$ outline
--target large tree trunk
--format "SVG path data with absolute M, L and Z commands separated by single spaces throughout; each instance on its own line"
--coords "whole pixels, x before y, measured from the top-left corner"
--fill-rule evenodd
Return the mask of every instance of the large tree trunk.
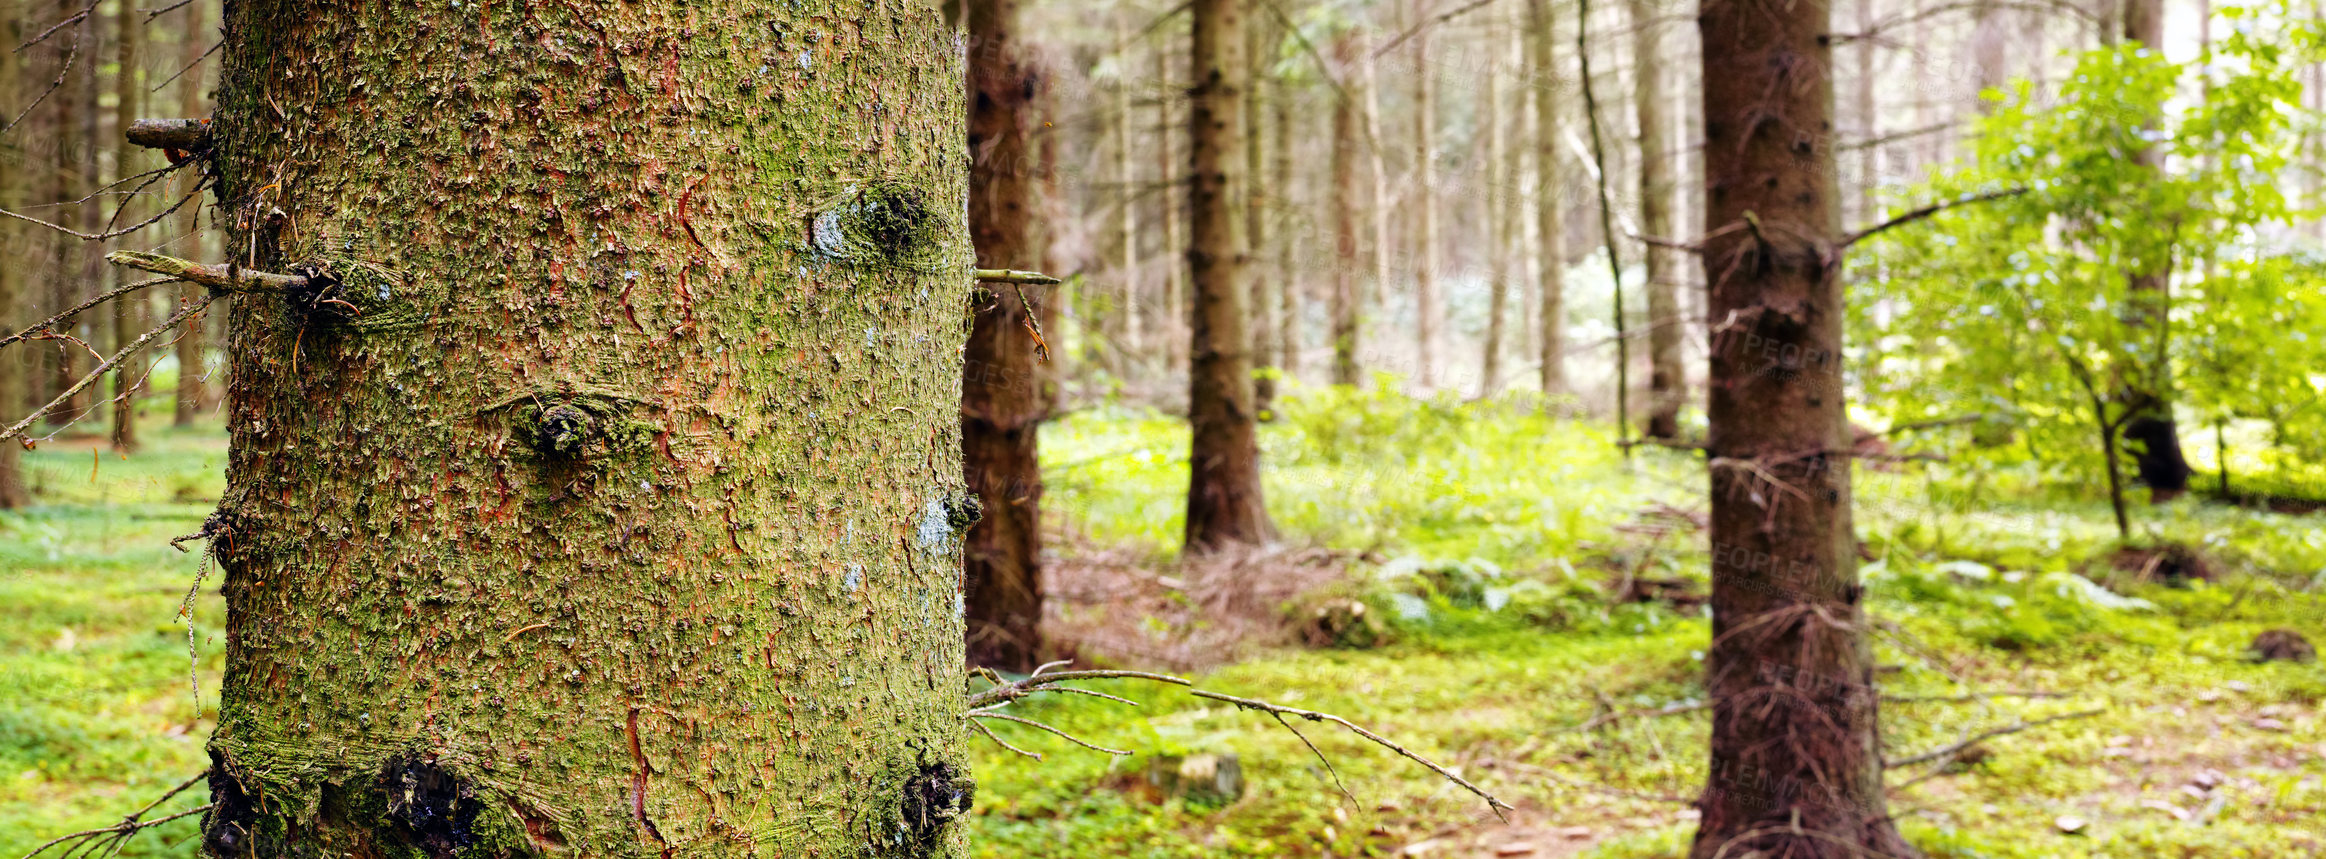
M 1663 114 L 1663 45 L 1660 12 L 1654 0 L 1628 0 L 1634 39 L 1634 102 L 1640 153 L 1639 180 L 1642 229 L 1650 236 L 1672 237 L 1671 197 L 1676 187 L 1670 178 L 1671 148 Z M 1679 436 L 1679 413 L 1688 396 L 1681 354 L 1682 314 L 1678 300 L 1678 278 L 1669 249 L 1647 242 L 1643 247 L 1649 323 L 1650 393 L 1647 436 L 1671 440 Z
M 25 271 L 34 267 L 21 263 L 33 257 L 29 226 L 12 220 L 0 228 L 0 280 L 0 332 L 14 333 L 24 304 Z M 36 371 L 35 354 L 27 343 L 10 352 L 0 353 L 0 414 L 13 415 L 27 403 L 27 383 Z M 24 129 L 0 136 L 0 164 L 9 168 L 0 172 L 0 208 L 21 211 L 28 163 L 22 144 L 29 136 Z M 0 441 L 0 509 L 16 509 L 31 501 L 21 473 L 21 444 Z M 0 96 L 12 104 L 23 104 L 19 88 L 24 57 L 14 52 L 0 57 Z M 12 5 L 0 8 L 0 40 L 11 46 L 23 43 L 24 9 Z
M 236 0 L 228 8 L 216 130 L 219 171 L 242 265 L 307 274 L 308 287 L 235 302 L 228 488 L 211 528 L 227 605 L 227 658 L 204 838 L 217 856 L 960 856 L 969 785 L 963 770 L 961 532 L 975 516 L 959 458 L 960 334 L 969 296 L 962 78 L 957 36 L 918 0 L 782 4 L 721 0 L 471 6 Z
M 1037 452 L 1038 430 L 1048 405 L 1028 320 L 1040 309 L 1046 286 L 996 287 L 975 298 L 971 329 L 965 349 L 960 413 L 965 480 L 981 501 L 983 517 L 971 527 L 964 546 L 967 653 L 970 664 L 1023 673 L 1037 666 L 1041 657 L 1040 501 L 1043 491 Z M 1045 89 L 1016 39 L 1019 0 L 968 0 L 965 19 L 973 47 L 969 60 L 970 231 L 980 268 L 1033 269 L 1043 265 L 1043 237 L 1034 219 L 1039 177 L 1032 142 Z
M 1704 254 L 1714 272 L 1708 318 L 1732 320 L 1713 344 L 1708 389 L 1713 621 L 1706 684 L 1713 707 L 1708 785 L 1696 803 L 1702 814 L 1692 859 L 1753 854 L 1811 857 L 1912 856 L 1885 809 L 1873 658 L 1865 629 L 1851 523 L 1849 439 L 1842 384 L 1843 294 L 1830 256 L 1838 236 L 1836 171 L 1831 147 L 1819 144 L 1831 129 L 1829 7 L 1821 0 L 1779 7 L 1729 0 L 1709 0 L 1701 10 L 1709 236 Z
M 1334 221 L 1334 259 L 1330 314 L 1333 385 L 1360 385 L 1358 358 L 1362 289 L 1360 253 L 1357 220 L 1361 205 L 1357 186 L 1363 129 L 1361 96 L 1346 85 L 1338 89 L 1332 119 L 1332 175 L 1331 216 Z M 1354 81 L 1363 50 L 1354 32 L 1343 32 L 1333 43 L 1333 62 L 1345 81 Z
M 138 74 L 143 26 L 134 3 L 117 2 L 115 18 L 116 70 L 114 80 L 115 112 L 112 130 L 115 147 L 113 178 L 118 182 L 141 170 L 142 149 L 127 142 L 125 131 L 139 115 L 144 88 Z M 134 452 L 139 446 L 136 417 L 138 394 L 143 382 L 144 366 L 141 362 L 124 362 L 112 375 L 112 414 L 111 447 L 117 452 Z M 126 345 L 143 333 L 150 297 L 142 293 L 112 304 L 113 342 L 116 347 Z M 112 223 L 127 225 L 139 220 L 132 213 L 136 196 L 124 194 L 117 201 Z M 118 285 L 135 279 L 131 270 L 119 269 L 113 272 Z
M 184 69 L 179 78 L 179 116 L 188 118 L 209 116 L 203 84 L 205 77 L 203 55 L 209 47 L 207 36 L 212 20 L 207 2 L 196 0 L 191 6 L 181 12 L 190 23 L 179 30 L 179 68 Z M 173 411 L 173 426 L 184 427 L 194 422 L 208 400 L 204 370 L 206 319 L 193 319 L 182 325 L 175 333 L 178 339 L 175 347 L 178 369 Z M 186 235 L 192 238 L 191 247 L 207 247 L 200 235 L 201 206 L 191 206 L 184 219 Z M 199 289 L 188 283 L 180 289 L 181 301 L 191 301 L 198 297 Z
M 1566 262 L 1562 209 L 1565 186 L 1558 153 L 1557 82 L 1561 79 L 1555 67 L 1555 32 L 1550 0 L 1527 0 L 1530 82 L 1534 104 L 1533 150 L 1535 161 L 1536 186 L 1535 190 L 1538 266 L 1538 328 L 1539 370 L 1542 392 L 1552 397 L 1569 392 L 1564 367 L 1564 328 L 1563 281 Z
M 2118 396 L 2135 411 L 2120 431 L 2142 482 L 2150 487 L 2152 502 L 2163 503 L 2184 494 L 2193 471 L 2183 456 L 2174 415 L 2169 351 L 2172 259 L 2170 248 L 2161 248 L 2158 257 L 2129 273 L 2130 317 L 2150 347 L 2151 366 L 2129 371 L 2119 381 L 2123 388 Z M 2149 46 L 2163 45 L 2163 0 L 2128 0 L 2124 8 L 2124 38 Z M 2138 152 L 2137 161 L 2144 170 L 2161 171 L 2164 154 L 2152 144 Z
M 1241 225 L 1243 156 L 1244 18 L 1239 0 L 1194 0 L 1189 124 L 1191 150 L 1188 175 L 1190 242 L 1185 256 L 1193 285 L 1190 348 L 1191 475 L 1185 522 L 1185 543 L 1190 553 L 1263 543 L 1272 537 L 1261 490 L 1243 273 L 1245 250 Z
M 1409 261 L 1414 270 L 1417 351 L 1415 389 L 1425 391 L 1433 387 L 1437 332 L 1437 304 L 1438 234 L 1434 169 L 1436 134 L 1434 71 L 1430 61 L 1431 33 L 1427 0 L 1411 0 L 1411 19 L 1420 27 L 1412 39 L 1415 70 L 1412 77 L 1413 167 L 1412 234 L 1413 253 Z

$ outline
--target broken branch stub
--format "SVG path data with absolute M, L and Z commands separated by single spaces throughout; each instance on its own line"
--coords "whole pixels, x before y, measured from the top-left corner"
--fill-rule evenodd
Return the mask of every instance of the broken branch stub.
M 129 143 L 140 147 L 198 152 L 209 149 L 211 141 L 211 122 L 208 118 L 190 119 L 136 119 L 124 133 Z

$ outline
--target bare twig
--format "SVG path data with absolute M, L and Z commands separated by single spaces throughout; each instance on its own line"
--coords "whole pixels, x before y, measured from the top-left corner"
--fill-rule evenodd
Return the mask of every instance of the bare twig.
M 973 273 L 974 279 L 981 281 L 1041 285 L 1053 285 L 1063 282 L 1059 278 L 1038 272 L 1000 269 L 974 269 Z
M 119 298 L 154 285 L 175 282 L 176 278 L 155 278 L 127 284 L 88 299 L 73 307 L 8 336 L 0 338 L 0 348 L 25 339 L 36 339 L 39 333 L 54 330 L 55 326 L 85 310 L 114 299 Z
M 1634 717 L 1650 718 L 1705 710 L 1711 707 L 1710 702 L 1696 702 L 1670 705 L 1660 709 L 1625 711 L 1612 710 L 1594 717 L 1570 730 L 1577 732 L 1589 731 L 1605 724 L 1617 722 L 1625 718 Z
M 1891 768 L 1906 767 L 1951 756 L 1971 746 L 1992 738 L 2022 731 L 2053 722 L 2099 715 L 2105 712 L 2104 707 L 2056 715 L 2031 721 L 2023 721 L 2011 725 L 1982 732 L 1964 740 L 1924 753 L 1893 761 L 1885 761 L 1885 766 Z
M 1037 720 L 1003 713 L 981 711 L 973 713 L 965 714 L 965 718 L 978 719 L 998 719 L 1028 725 L 1049 732 L 1080 746 L 1104 753 L 1117 756 L 1129 756 L 1133 752 L 1102 747 L 1075 736 L 1059 728 Z
M 1199 689 L 1190 689 L 1190 695 L 1231 704 L 1243 708 L 1276 714 L 1296 716 L 1311 721 L 1329 721 L 1423 766 L 1486 800 L 1499 817 L 1504 817 L 1503 811 L 1513 808 L 1450 770 L 1413 752 L 1394 742 L 1336 715 L 1281 706 L 1261 700 L 1231 696 Z
M 1975 195 L 1929 205 L 1907 212 L 1876 225 L 1853 232 L 1844 238 L 1838 246 L 1844 248 L 1885 231 L 1928 218 L 1940 212 L 1961 206 L 2018 196 L 2028 192 L 2028 187 L 2015 188 Z
M 164 802 L 182 793 L 207 778 L 209 770 L 205 769 L 125 817 L 120 823 L 61 836 L 43 843 L 24 855 L 22 859 L 32 859 L 60 844 L 76 842 L 66 850 L 67 856 L 88 847 L 93 849 L 85 852 L 96 855 L 109 855 L 118 851 L 121 844 L 140 831 L 208 811 L 214 806 L 207 804 L 151 820 L 143 820 L 144 816 Z
M 159 325 L 120 350 L 62 393 L 20 421 L 0 432 L 0 441 L 23 437 L 24 430 L 50 412 L 77 396 L 125 360 L 144 348 L 157 338 L 200 311 L 215 300 L 215 296 L 205 295 L 190 303 L 186 304 Z

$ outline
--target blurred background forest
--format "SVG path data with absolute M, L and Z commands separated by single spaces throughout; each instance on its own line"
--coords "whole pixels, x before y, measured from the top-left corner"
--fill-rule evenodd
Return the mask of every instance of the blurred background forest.
M 1400 739 L 1520 806 L 1506 822 L 1429 773 L 1348 736 L 1309 735 L 1337 770 L 1267 721 L 1160 695 L 1132 718 L 1096 699 L 1028 702 L 1034 715 L 1132 755 L 1117 759 L 1033 732 L 1009 737 L 1044 760 L 981 745 L 974 841 L 980 855 L 1680 855 L 1704 774 L 1708 568 L 1704 384 L 1719 319 L 1708 319 L 1702 66 L 1693 6 L 1666 0 L 1269 0 L 1248 5 L 1241 161 L 1246 320 L 1269 544 L 1183 555 L 1190 462 L 1189 20 L 1185 3 L 1027 0 L 1016 26 L 1041 90 L 1024 174 L 1037 184 L 1037 258 L 1013 261 L 1064 279 L 1027 288 L 1049 361 L 998 382 L 1025 394 L 1040 440 L 1038 548 L 1018 574 L 1040 581 L 1005 663 L 1048 658 L 1204 675 L 1209 686 L 1345 715 Z M 2326 617 L 2326 86 L 2316 0 L 1836 0 L 1831 81 L 1837 163 L 1849 317 L 1841 379 L 1855 441 L 1857 531 L 1883 693 L 1892 808 L 1908 838 L 1935 856 L 2312 856 L 2326 850 L 2326 679 L 2309 653 Z M 224 487 L 225 312 L 162 326 L 200 287 L 172 283 L 52 320 L 143 275 L 104 264 L 97 246 L 212 261 L 232 254 L 185 153 L 123 142 L 136 118 L 209 116 L 221 0 L 0 0 L 0 208 L 22 216 L 0 222 L 0 334 L 25 341 L 0 353 L 0 427 L 27 421 L 0 456 L 0 855 L 21 855 L 63 831 L 106 825 L 199 770 L 218 698 L 220 606 L 199 555 L 170 551 L 169 539 L 198 529 Z M 121 855 L 196 855 L 192 815 L 128 841 Z M 1231 754 L 1241 783 L 1184 774 Z M 2127 38 L 2131 6 L 2154 9 L 2152 39 Z M 99 362 L 157 330 L 149 347 L 94 378 Z

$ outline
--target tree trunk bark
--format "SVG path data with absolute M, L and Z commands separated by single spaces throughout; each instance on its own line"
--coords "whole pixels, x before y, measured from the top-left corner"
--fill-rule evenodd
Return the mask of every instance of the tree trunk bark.
M 1117 179 L 1120 185 L 1118 210 L 1119 248 L 1117 308 L 1119 334 L 1112 368 L 1118 377 L 1128 377 L 1144 355 L 1145 314 L 1139 288 L 1139 263 L 1138 194 L 1133 158 L 1133 112 L 1128 73 L 1119 74 L 1114 86 Z M 1119 14 L 1115 18 L 1115 53 L 1118 63 L 1127 61 L 1130 43 L 1121 18 Z
M 1274 291 L 1286 288 L 1282 278 L 1270 278 L 1261 260 L 1268 257 L 1269 194 L 1274 190 L 1263 183 L 1268 169 L 1262 88 L 1268 77 L 1269 42 L 1267 27 L 1247 24 L 1246 40 L 1247 88 L 1242 106 L 1244 126 L 1245 159 L 1242 176 L 1248 253 L 1245 261 L 1252 275 L 1249 292 L 1251 347 L 1255 415 L 1266 417 L 1272 414 L 1276 387 L 1274 363 L 1277 352 Z
M 1701 10 L 1708 240 L 1704 253 L 1714 271 L 1708 317 L 1735 321 L 1715 339 L 1710 360 L 1707 456 L 1712 504 L 1712 643 L 1706 657 L 1707 689 L 1713 705 L 1709 783 L 1697 801 L 1702 820 L 1690 854 L 1694 859 L 1753 854 L 1813 857 L 1916 856 L 1886 813 L 1872 651 L 1865 633 L 1851 519 L 1849 440 L 1842 383 L 1843 293 L 1829 257 L 1838 235 L 1836 171 L 1831 148 L 1820 143 L 1831 130 L 1832 96 L 1828 5 L 1817 0 L 1781 7 L 1711 0 Z
M 1415 67 L 1412 82 L 1414 198 L 1411 202 L 1414 219 L 1412 235 L 1416 321 L 1416 390 L 1427 391 L 1434 385 L 1438 310 L 1436 275 L 1439 264 L 1435 166 L 1436 118 L 1434 71 L 1430 61 L 1431 33 L 1427 0 L 1411 0 L 1411 18 L 1420 28 L 1411 40 Z
M 37 267 L 21 263 L 33 258 L 32 234 L 24 223 L 11 221 L 0 227 L 0 295 L 0 331 L 15 333 L 24 303 L 25 271 Z M 0 353 L 0 414 L 14 416 L 28 401 L 27 386 L 39 367 L 32 344 L 24 343 L 11 352 Z M 22 142 L 28 139 L 29 127 L 0 136 L 0 163 L 10 166 L 0 173 L 0 208 L 21 211 L 24 194 L 29 163 Z M 0 509 L 17 509 L 31 502 L 21 469 L 22 446 L 15 442 L 0 443 Z M 0 95 L 13 105 L 25 103 L 19 89 L 24 58 L 18 53 L 0 56 Z M 11 46 L 22 44 L 26 9 L 12 6 L 0 11 L 0 40 Z
M 190 319 L 178 329 L 175 350 L 178 372 L 173 411 L 173 425 L 181 428 L 194 423 L 208 399 L 204 373 L 206 345 L 204 319 Z M 210 116 L 203 85 L 206 69 L 201 67 L 212 20 L 207 2 L 197 0 L 182 13 L 192 23 L 179 29 L 179 67 L 182 71 L 178 83 L 180 116 L 189 118 Z M 185 217 L 186 233 L 195 248 L 203 247 L 200 230 L 201 206 L 191 206 Z M 193 301 L 201 295 L 201 289 L 186 283 L 179 291 L 181 301 Z
M 1186 183 L 1174 150 L 1173 105 L 1187 92 L 1171 84 L 1170 61 L 1173 57 L 1171 31 L 1167 30 L 1155 54 L 1155 76 L 1160 92 L 1157 105 L 1156 153 L 1158 172 L 1160 222 L 1163 232 L 1159 257 L 1164 260 L 1159 335 L 1167 375 L 1181 367 L 1189 323 L 1181 226 L 1186 209 L 1182 201 Z
M 2130 313 L 2136 331 L 2149 335 L 2155 371 L 2147 381 L 2133 379 L 2137 372 L 2125 376 L 2120 398 L 2134 408 L 2134 414 L 2122 425 L 2121 437 L 2132 444 L 2128 450 L 2140 479 L 2150 488 L 2152 503 L 2163 503 L 2185 494 L 2192 471 L 2183 454 L 2174 416 L 2170 360 L 2171 248 L 2162 248 L 2158 258 L 2129 273 Z M 2125 5 L 2124 38 L 2149 46 L 2163 45 L 2163 0 L 2130 0 Z M 2164 154 L 2152 145 L 2141 149 L 2136 160 L 2144 170 L 2161 171 Z
M 1533 136 L 1536 177 L 1536 225 L 1538 232 L 1538 324 L 1539 371 L 1542 391 L 1547 397 L 1569 393 L 1563 362 L 1565 349 L 1564 332 L 1563 280 L 1566 263 L 1562 210 L 1565 185 L 1558 151 L 1557 82 L 1560 78 L 1555 65 L 1555 29 L 1550 0 L 1527 0 L 1530 65 L 1535 118 Z
M 1049 287 L 995 285 L 976 299 L 964 359 L 960 412 L 965 480 L 981 502 L 982 516 L 970 529 L 964 547 L 967 653 L 970 664 L 1020 673 L 1030 672 L 1043 657 L 1039 628 L 1043 593 L 1040 569 L 1042 481 L 1038 461 L 1038 430 L 1048 407 L 1029 321 L 1039 310 Z M 972 47 L 969 62 L 970 231 L 980 268 L 1035 269 L 1043 264 L 1043 241 L 1034 217 L 1039 179 L 1033 144 L 1044 86 L 1017 41 L 1019 0 L 967 0 L 965 20 Z
M 227 606 L 227 658 L 204 835 L 213 856 L 252 856 L 961 856 L 969 783 L 963 768 L 961 534 L 975 515 L 959 458 L 960 334 L 969 296 L 961 42 L 935 11 L 913 0 L 775 5 L 731 0 L 472 6 L 237 0 L 227 8 L 216 157 L 240 265 L 308 274 L 312 287 L 234 304 L 228 490 L 210 527 Z
M 1285 214 L 1285 228 L 1276 240 L 1274 250 L 1281 304 L 1276 342 L 1280 350 L 1279 370 L 1284 380 L 1294 379 L 1300 370 L 1306 283 L 1293 262 L 1297 237 L 1306 233 L 1299 225 L 1312 222 L 1295 220 L 1293 213 L 1303 210 L 1294 205 L 1293 162 L 1292 155 L 1294 118 L 1291 93 L 1280 80 L 1276 97 L 1271 104 L 1275 145 L 1271 153 L 1271 180 L 1268 185 L 1278 201 L 1277 210 Z
M 139 117 L 144 87 L 138 75 L 143 26 L 134 3 L 117 2 L 114 25 L 116 70 L 114 78 L 115 121 L 111 129 L 114 148 L 113 180 L 120 181 L 137 172 L 143 160 L 141 148 L 126 142 L 125 130 Z M 118 453 L 134 452 L 140 445 L 137 430 L 137 401 L 146 368 L 143 362 L 125 362 L 113 372 L 111 447 Z M 113 344 L 126 345 L 143 334 L 151 295 L 141 293 L 112 303 Z M 117 197 L 113 222 L 122 225 L 135 223 L 133 194 Z M 111 273 L 119 286 L 134 280 L 134 273 L 126 269 L 114 269 Z
M 1512 227 L 1515 209 L 1506 212 L 1506 201 L 1515 197 L 1518 174 L 1507 161 L 1507 141 L 1500 74 L 1506 40 L 1498 21 L 1489 21 L 1482 47 L 1488 61 L 1480 64 L 1482 72 L 1478 103 L 1478 126 L 1485 139 L 1482 174 L 1484 178 L 1482 219 L 1489 242 L 1487 248 L 1489 301 L 1486 337 L 1483 346 L 1479 398 L 1493 398 L 1500 386 L 1510 287 L 1510 267 L 1515 233 Z
M 1672 236 L 1670 145 L 1663 112 L 1663 51 L 1660 12 L 1654 0 L 1628 0 L 1634 39 L 1634 102 L 1640 153 L 1641 228 L 1650 236 Z M 1679 436 L 1679 413 L 1688 396 L 1681 355 L 1682 313 L 1678 304 L 1677 279 L 1669 249 L 1652 244 L 1643 245 L 1649 323 L 1650 395 L 1647 434 L 1650 438 L 1675 439 Z
M 1190 243 L 1185 254 L 1193 288 L 1190 345 L 1191 474 L 1185 521 L 1185 542 L 1189 554 L 1264 543 L 1273 537 L 1261 490 L 1243 272 L 1245 252 L 1241 223 L 1244 160 L 1242 112 L 1246 70 L 1243 9 L 1237 0 L 1193 0 L 1192 10 L 1189 193 Z
M 1361 207 L 1357 185 L 1363 130 L 1361 95 L 1351 86 L 1341 87 L 1334 105 L 1332 136 L 1332 213 L 1335 239 L 1332 295 L 1330 299 L 1333 385 L 1360 385 L 1357 351 L 1361 334 L 1359 319 L 1362 300 L 1361 263 L 1357 221 Z M 1333 47 L 1334 64 L 1346 81 L 1354 81 L 1363 49 L 1354 33 L 1346 32 L 1336 37 Z
M 58 158 L 54 159 L 40 198 L 49 202 L 78 199 L 84 192 L 76 190 L 96 175 L 93 168 L 95 140 L 86 131 L 85 115 L 95 110 L 94 62 L 80 62 L 77 69 L 65 69 L 56 89 L 44 102 L 48 116 L 47 138 L 59 148 Z M 84 254 L 79 240 L 52 234 L 47 237 L 50 260 L 46 306 L 65 308 L 79 302 L 87 282 L 80 279 Z M 72 388 L 82 377 L 80 355 L 75 349 L 43 349 L 46 388 L 38 398 L 44 402 Z M 72 398 L 50 413 L 45 422 L 51 431 L 62 431 L 81 415 L 95 396 L 85 393 Z M 82 9 L 82 0 L 58 0 L 50 6 L 55 20 L 63 20 Z M 70 328 L 93 337 L 102 313 L 87 313 L 72 322 Z

